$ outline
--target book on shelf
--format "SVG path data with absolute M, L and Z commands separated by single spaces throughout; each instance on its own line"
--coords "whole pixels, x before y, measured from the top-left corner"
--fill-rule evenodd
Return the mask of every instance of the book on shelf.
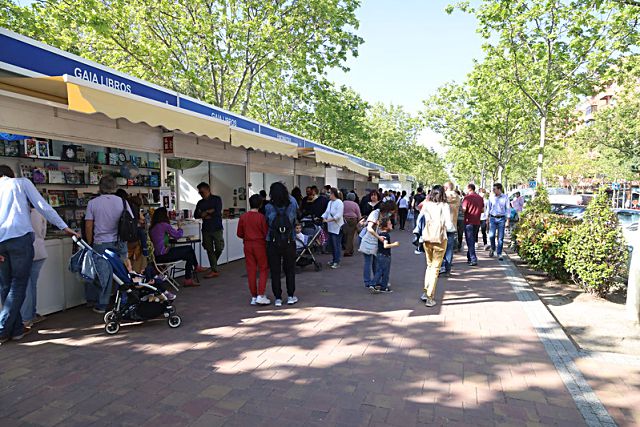
M 34 184 L 45 184 L 47 181 L 46 175 L 46 171 L 36 167 L 37 168 L 33 168 L 32 173 L 32 180 Z
M 30 165 L 21 163 L 22 164 L 19 164 L 20 173 L 21 177 L 26 178 L 32 180 L 32 168 Z
M 48 173 L 48 182 L 51 184 L 65 184 L 65 176 L 63 171 L 59 170 L 50 170 L 46 173 Z
M 80 146 L 74 144 L 71 144 L 67 145 L 63 145 L 62 148 L 61 155 L 61 159 L 67 161 L 77 161 L 77 153 Z
M 77 206 L 78 198 L 78 194 L 77 190 L 65 190 L 64 192 L 65 200 L 65 204 L 69 206 Z
M 87 159 L 85 150 L 83 146 L 78 146 L 78 149 L 76 153 L 77 159 L 77 161 L 82 162 L 86 162 L 86 158 Z
M 5 147 L 6 141 L 4 140 L 0 140 L 0 156 L 5 156 Z
M 65 192 L 62 190 L 49 190 L 47 194 L 49 203 L 52 207 L 57 207 L 65 205 Z
M 18 141 L 5 141 L 5 156 L 14 157 L 19 157 L 20 153 L 20 142 Z
M 42 158 L 47 158 L 51 156 L 52 141 L 51 140 L 41 139 L 37 139 L 37 145 L 36 149 L 37 153 L 37 157 Z
M 92 185 L 98 185 L 100 180 L 101 179 L 103 175 L 103 171 L 101 166 L 95 166 L 95 165 L 90 167 L 89 174 L 89 183 Z
M 37 150 L 37 143 L 36 139 L 30 138 L 23 140 L 24 154 L 27 157 L 33 158 L 37 158 L 38 157 Z
M 75 185 L 79 185 L 84 184 L 84 173 L 79 171 L 76 171 L 72 172 L 66 172 L 64 173 L 65 181 L 66 184 Z

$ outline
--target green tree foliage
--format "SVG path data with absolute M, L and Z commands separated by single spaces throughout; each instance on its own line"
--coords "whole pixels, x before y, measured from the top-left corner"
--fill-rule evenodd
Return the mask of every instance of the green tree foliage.
M 487 40 L 484 49 L 489 57 L 503 63 L 495 77 L 505 80 L 521 91 L 538 115 L 540 125 L 538 158 L 537 179 L 541 183 L 548 121 L 565 104 L 572 93 L 591 93 L 600 82 L 600 77 L 616 60 L 619 55 L 627 52 L 628 48 L 636 42 L 639 10 L 616 1 L 595 0 L 549 1 L 515 0 L 484 0 L 476 10 L 472 9 L 467 2 L 462 4 L 462 9 L 475 13 L 479 23 L 479 31 Z
M 251 104 L 256 98 L 256 88 L 265 82 L 278 81 L 286 87 L 288 80 L 311 81 L 324 75 L 329 68 L 342 67 L 348 55 L 357 55 L 357 49 L 362 40 L 351 31 L 359 26 L 355 11 L 360 3 L 356 0 L 333 1 L 315 0 L 252 0 L 230 1 L 192 0 L 52 0 L 36 4 L 31 8 L 14 7 L 0 24 L 25 22 L 25 26 L 17 25 L 10 27 L 58 47 L 213 104 L 243 114 L 249 114 Z
M 611 210 L 609 197 L 603 189 L 588 206 L 582 221 L 571 238 L 565 261 L 565 267 L 572 275 L 574 281 L 585 289 L 604 297 L 615 283 L 615 279 L 622 274 L 626 265 L 627 254 L 622 233 L 619 226 L 616 214 Z
M 443 135 L 445 144 L 453 148 L 448 157 L 458 175 L 465 169 L 468 176 L 479 177 L 482 182 L 487 175 L 498 181 L 506 181 L 504 174 L 513 161 L 531 149 L 533 143 L 532 134 L 533 116 L 526 106 L 526 102 L 521 93 L 510 85 L 495 78 L 496 67 L 501 64 L 489 60 L 482 63 L 477 63 L 464 84 L 447 84 L 438 89 L 437 93 L 426 101 L 422 117 L 426 126 Z

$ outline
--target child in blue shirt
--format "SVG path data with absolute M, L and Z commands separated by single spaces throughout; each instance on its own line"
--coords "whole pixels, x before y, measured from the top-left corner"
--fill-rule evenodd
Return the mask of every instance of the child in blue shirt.
M 384 241 L 379 241 L 378 245 L 376 274 L 374 280 L 375 285 L 368 287 L 372 293 L 391 293 L 392 291 L 388 285 L 389 281 L 391 262 L 391 248 L 398 247 L 400 242 L 391 242 L 391 237 L 389 232 L 392 228 L 390 218 L 380 218 L 378 230 L 378 235 L 384 238 Z

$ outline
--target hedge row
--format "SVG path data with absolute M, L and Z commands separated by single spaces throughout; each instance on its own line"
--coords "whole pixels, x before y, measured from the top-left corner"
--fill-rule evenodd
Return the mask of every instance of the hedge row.
M 611 209 L 607 194 L 603 191 L 598 194 L 589 205 L 582 220 L 578 220 L 558 215 L 551 214 L 548 195 L 544 187 L 539 187 L 533 200 L 528 204 L 514 233 L 515 247 L 520 257 L 533 267 L 543 270 L 553 277 L 564 280 L 570 278 L 586 290 L 604 297 L 625 269 L 627 254 L 622 234 L 617 221 L 617 216 Z

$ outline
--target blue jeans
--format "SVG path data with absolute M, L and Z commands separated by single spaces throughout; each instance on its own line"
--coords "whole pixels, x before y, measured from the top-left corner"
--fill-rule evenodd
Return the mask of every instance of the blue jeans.
M 490 219 L 490 226 L 489 237 L 491 245 L 491 251 L 496 252 L 496 232 L 497 234 L 497 255 L 500 256 L 503 250 L 504 236 L 505 229 L 506 219 L 505 217 L 497 218 L 492 216 Z
M 476 236 L 478 235 L 479 225 L 466 224 L 464 227 L 465 240 L 468 248 L 467 253 L 467 258 L 469 262 L 476 263 L 478 261 L 476 253 Z
M 19 237 L 0 242 L 0 253 L 5 259 L 0 265 L 0 299 L 3 305 L 0 314 L 0 337 L 13 337 L 23 334 L 23 324 L 20 312 L 24 299 L 33 261 L 34 251 L 33 244 L 34 238 L 32 232 Z
M 450 273 L 452 268 L 453 262 L 453 257 L 454 249 L 457 243 L 457 231 L 452 232 L 447 232 L 447 243 L 445 255 L 442 265 L 441 269 L 441 273 L 443 272 Z
M 96 308 L 101 309 L 106 309 L 110 302 L 112 290 L 112 280 L 109 280 L 106 286 L 101 285 L 97 279 L 92 282 L 85 282 L 85 297 L 87 302 L 94 303 Z M 109 249 L 120 255 L 121 260 L 124 262 L 127 258 L 127 246 L 126 242 L 110 242 L 108 243 L 94 243 L 92 246 L 97 253 L 103 254 L 105 250 Z
M 375 284 L 374 280 L 375 274 L 377 270 L 377 255 L 363 254 L 364 258 L 364 270 L 363 275 L 364 283 L 365 287 L 374 286 Z
M 382 289 L 386 289 L 388 286 L 390 274 L 391 260 L 391 256 L 379 254 L 375 257 L 377 257 L 377 264 L 376 271 L 374 279 L 374 285 L 379 285 Z
M 23 322 L 30 322 L 35 318 L 37 306 L 37 283 L 40 271 L 46 260 L 47 259 L 41 259 L 39 260 L 34 260 L 32 266 L 29 281 L 26 290 L 25 298 L 20 311 Z
M 342 252 L 342 234 L 341 232 L 337 234 L 332 233 L 328 233 L 331 244 L 333 255 L 333 264 L 339 264 L 341 260 Z

